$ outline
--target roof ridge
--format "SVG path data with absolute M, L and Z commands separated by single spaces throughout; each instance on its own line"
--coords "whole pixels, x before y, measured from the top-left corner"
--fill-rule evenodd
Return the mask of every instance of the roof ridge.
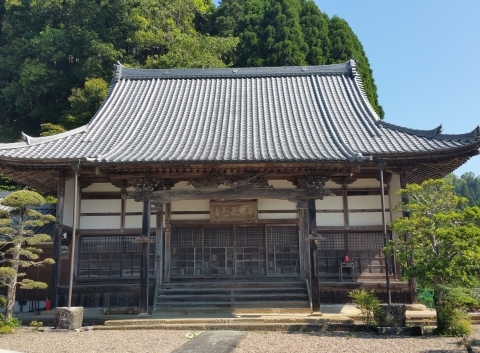
M 354 74 L 356 65 L 355 59 L 352 59 L 344 63 L 326 65 L 304 66 L 263 67 L 224 68 L 205 68 L 183 69 L 152 69 L 126 68 L 120 62 L 116 66 L 115 80 L 126 79 L 150 79 L 154 78 L 163 79 L 181 78 L 230 77 L 241 77 L 278 76 L 297 76 L 327 74 Z

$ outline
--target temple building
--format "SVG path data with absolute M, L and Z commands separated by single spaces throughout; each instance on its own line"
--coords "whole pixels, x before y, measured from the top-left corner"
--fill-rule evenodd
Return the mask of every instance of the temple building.
M 387 281 L 392 301 L 404 303 L 412 301 L 411 286 L 400 280 L 400 268 L 394 258 L 385 258 L 383 250 L 385 240 L 395 236 L 387 226 L 398 215 L 391 210 L 401 200 L 396 191 L 407 184 L 445 176 L 477 154 L 480 146 L 480 129 L 461 135 L 443 135 L 441 127 L 430 130 L 418 130 L 397 126 L 380 120 L 368 101 L 354 60 L 326 66 L 208 69 L 131 69 L 118 65 L 105 102 L 88 124 L 74 130 L 48 137 L 23 136 L 23 142 L 0 144 L 0 172 L 21 183 L 58 197 L 53 251 L 56 262 L 51 286 L 56 306 L 66 305 L 69 295 L 73 305 L 92 307 L 152 306 L 156 309 L 198 307 L 316 307 L 319 303 L 346 303 L 350 289 L 361 288 L 376 291 L 384 301 L 387 296 Z

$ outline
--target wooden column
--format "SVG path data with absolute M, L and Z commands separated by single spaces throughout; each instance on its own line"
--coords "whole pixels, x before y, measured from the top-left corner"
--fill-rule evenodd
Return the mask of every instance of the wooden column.
M 164 239 L 163 224 L 163 205 L 156 205 L 156 221 L 155 254 L 155 285 L 154 309 L 156 308 L 157 294 L 162 284 L 163 257 L 163 243 Z
M 412 278 L 410 279 L 409 280 L 409 286 L 411 299 L 412 303 L 418 303 L 417 286 L 417 280 L 416 278 Z M 402 189 L 406 187 L 408 182 L 408 177 L 406 172 L 401 172 L 400 175 L 400 186 Z M 414 260 L 414 255 L 413 251 L 410 258 L 407 262 L 407 265 L 410 266 L 413 264 Z M 409 201 L 408 196 L 404 195 L 402 197 L 402 203 L 408 203 Z M 404 217 L 408 217 L 410 216 L 409 212 L 405 211 L 403 211 L 403 215 Z M 408 234 L 406 240 L 410 239 L 412 235 Z
M 170 282 L 171 270 L 171 223 L 170 225 L 171 217 L 171 203 L 165 204 L 165 221 L 164 244 L 165 247 L 164 250 L 165 255 L 164 262 L 164 282 Z
M 380 173 L 380 186 L 381 190 L 380 197 L 381 195 L 382 218 L 383 231 L 384 243 L 384 247 L 386 247 L 388 242 L 386 225 L 385 212 L 384 188 L 384 172 L 386 163 L 386 159 L 378 159 L 377 162 Z M 387 302 L 388 305 L 392 305 L 391 298 L 390 280 L 389 273 L 389 269 L 388 258 L 384 250 L 385 267 L 386 277 Z
M 309 280 L 309 285 L 311 285 L 310 279 L 311 275 L 310 256 L 310 245 L 307 239 L 309 235 L 309 227 L 307 214 L 308 210 L 308 203 L 305 201 L 297 202 L 297 215 L 299 234 L 299 250 L 301 257 L 301 272 L 305 279 Z
M 123 233 L 124 233 L 125 229 L 126 209 L 126 189 L 127 188 L 123 187 L 121 189 L 121 206 L 120 225 L 120 232 Z
M 310 279 L 311 277 L 311 285 L 312 307 L 313 312 L 320 312 L 320 294 L 319 287 L 318 264 L 318 247 L 315 240 L 309 240 L 310 246 L 309 254 L 311 266 Z M 316 229 L 316 210 L 315 199 L 311 198 L 308 201 L 308 220 L 309 236 L 315 236 L 317 232 Z
M 149 271 L 148 266 L 150 231 L 151 212 L 150 209 L 150 198 L 146 195 L 143 201 L 142 218 L 142 228 L 141 241 L 137 238 L 135 242 L 141 244 L 141 261 L 140 284 L 139 311 L 138 310 L 139 315 L 143 315 L 148 314 Z
M 59 298 L 58 289 L 60 283 L 61 269 L 61 246 L 63 235 L 63 216 L 64 212 L 65 190 L 65 179 L 62 173 L 58 173 L 57 205 L 56 206 L 56 218 L 54 232 L 54 236 L 53 243 L 54 241 L 53 252 L 53 258 L 55 262 L 53 269 L 53 279 L 52 283 L 54 292 L 54 298 L 52 298 L 52 302 L 54 307 L 58 307 Z
M 73 291 L 74 273 L 74 269 L 76 268 L 77 258 L 77 239 L 76 234 L 78 214 L 78 203 L 79 205 L 78 196 L 78 173 L 80 169 L 80 160 L 76 161 L 72 161 L 71 165 L 74 172 L 74 186 L 73 209 L 73 217 L 72 236 L 70 256 L 69 286 L 68 295 L 68 301 L 67 306 L 71 308 L 72 302 Z

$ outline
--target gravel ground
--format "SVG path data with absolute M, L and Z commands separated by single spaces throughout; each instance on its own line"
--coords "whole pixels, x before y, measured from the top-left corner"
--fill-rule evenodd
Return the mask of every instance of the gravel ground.
M 459 338 L 445 337 L 437 337 L 429 335 L 422 337 L 380 336 L 373 334 L 340 332 L 334 333 L 307 333 L 263 332 L 250 332 L 232 353 L 267 353 L 272 352 L 276 353 L 345 352 L 392 352 L 399 353 L 406 352 L 410 353 L 417 352 L 466 352 L 465 348 L 458 346 Z M 27 329 L 20 329 L 14 334 L 0 336 L 0 348 L 29 353 L 101 353 L 105 352 L 118 353 L 140 353 L 144 352 L 167 353 L 171 352 L 189 340 L 186 335 L 194 336 L 192 331 L 162 330 L 110 331 L 60 332 L 38 332 Z M 480 339 L 480 326 L 474 326 L 472 338 Z

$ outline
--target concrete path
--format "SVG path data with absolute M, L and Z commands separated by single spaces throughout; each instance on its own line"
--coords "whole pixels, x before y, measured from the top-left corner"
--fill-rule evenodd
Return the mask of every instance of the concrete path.
M 239 343 L 243 340 L 247 333 L 246 332 L 238 331 L 221 330 L 219 331 L 213 331 L 203 332 L 172 352 L 173 353 L 231 353 Z

